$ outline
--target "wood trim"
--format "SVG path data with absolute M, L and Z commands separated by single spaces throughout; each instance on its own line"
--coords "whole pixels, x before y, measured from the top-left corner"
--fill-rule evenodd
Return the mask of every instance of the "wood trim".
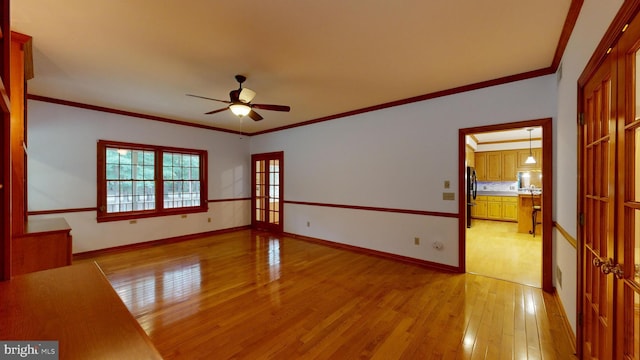
M 301 240 L 315 243 L 330 247 L 383 258 L 406 263 L 412 264 L 442 271 L 458 273 L 459 271 L 457 267 L 452 266 L 400 255 L 384 252 L 342 243 L 316 238 L 285 232 L 282 235 Z
M 572 0 L 559 40 L 556 49 L 552 63 L 551 67 L 557 71 L 563 56 L 565 50 L 578 18 L 581 9 L 583 4 L 583 0 Z
M 26 215 L 30 216 L 47 215 L 69 213 L 80 212 L 97 211 L 97 207 L 86 207 L 84 208 L 76 208 L 58 209 L 44 210 L 32 211 L 28 211 Z
M 0 213 L 0 281 L 10 279 L 11 275 L 11 192 L 10 139 L 10 80 L 11 76 L 10 67 L 10 28 L 10 0 L 2 0 L 0 4 L 0 26 L 3 36 L 0 42 L 1 51 L 0 58 L 1 63 L 0 66 L 2 88 L 0 91 L 2 99 L 2 122 L 0 130 L 0 182 L 4 185 L 0 191 L 0 195 L 2 202 Z
M 624 2 L 597 46 L 588 62 L 578 80 L 578 86 L 581 90 L 607 56 L 607 52 L 617 41 L 622 34 L 622 30 L 633 18 L 640 10 L 640 0 L 626 0 Z M 581 106 L 579 105 L 579 113 L 581 110 Z M 579 94 L 579 99 L 583 98 Z
M 442 217 L 454 218 L 458 218 L 459 214 L 455 213 L 435 212 L 429 211 L 415 210 L 405 209 L 389 208 L 377 207 L 361 206 L 353 205 L 335 204 L 325 203 L 309 202 L 297 201 L 285 200 L 284 203 L 287 204 L 301 205 L 312 206 L 324 207 L 339 208 L 355 210 L 375 211 L 407 214 L 420 215 Z
M 576 352 L 576 336 L 569 322 L 566 311 L 557 291 L 555 289 L 552 294 L 556 302 L 561 313 L 559 314 L 562 320 L 562 323 L 568 337 L 574 353 Z
M 570 235 L 562 226 L 555 221 L 554 220 L 553 225 L 561 234 L 566 241 L 572 246 L 576 249 L 577 249 L 577 240 Z
M 27 94 L 27 99 L 51 103 L 61 105 L 96 111 L 104 112 L 118 115 L 134 117 L 143 119 L 163 122 L 178 125 L 187 126 L 241 135 L 250 136 L 251 134 L 217 127 L 184 121 L 166 118 L 158 116 L 145 114 L 122 110 L 87 104 L 65 100 L 52 98 L 33 94 Z
M 86 207 L 82 208 L 73 208 L 57 209 L 45 210 L 29 211 L 27 215 L 31 216 L 46 215 L 67 213 L 82 212 L 97 211 L 97 207 Z M 250 196 L 245 198 L 218 199 L 207 200 L 208 203 L 231 202 L 232 201 L 244 201 L 251 200 Z
M 526 127 L 541 126 L 543 131 L 542 141 L 543 157 L 543 186 L 544 190 L 542 194 L 543 212 L 542 253 L 542 289 L 550 294 L 553 290 L 552 235 L 552 228 L 553 162 L 552 153 L 553 149 L 552 118 L 547 118 L 467 128 L 459 130 L 458 160 L 459 198 L 459 265 L 461 273 L 465 271 L 466 253 L 466 224 L 465 220 L 466 206 L 466 198 L 461 194 L 466 194 L 465 174 L 466 174 L 464 153 L 466 143 L 465 138 L 467 134 L 505 130 Z
M 251 200 L 251 197 L 245 197 L 241 198 L 237 198 L 221 199 L 217 199 L 209 200 L 206 202 L 211 203 L 227 202 L 234 201 L 244 201 Z
M 73 255 L 73 261 L 88 259 L 95 257 L 129 251 L 149 248 L 157 246 L 180 242 L 187 241 L 203 237 L 218 235 L 243 230 L 249 230 L 250 226 L 246 225 L 246 226 L 235 227 L 199 233 L 190 234 L 186 235 L 143 242 L 112 247 L 108 248 L 77 253 Z

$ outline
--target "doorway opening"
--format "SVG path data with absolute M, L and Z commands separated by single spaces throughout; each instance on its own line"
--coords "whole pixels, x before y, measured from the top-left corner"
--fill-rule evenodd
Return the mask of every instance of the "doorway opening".
M 459 133 L 460 159 L 459 163 L 460 205 L 459 237 L 460 241 L 460 270 L 541 288 L 546 291 L 552 291 L 551 214 L 552 169 L 551 158 L 551 119 L 541 119 L 463 129 Z

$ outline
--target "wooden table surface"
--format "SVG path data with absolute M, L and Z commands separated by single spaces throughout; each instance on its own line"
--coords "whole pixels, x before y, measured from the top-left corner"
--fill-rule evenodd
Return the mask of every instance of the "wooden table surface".
M 17 276 L 8 281 L 0 282 L 0 340 L 49 340 L 58 341 L 60 359 L 162 359 L 148 336 L 129 312 L 107 280 L 98 266 L 94 263 L 85 263 Z

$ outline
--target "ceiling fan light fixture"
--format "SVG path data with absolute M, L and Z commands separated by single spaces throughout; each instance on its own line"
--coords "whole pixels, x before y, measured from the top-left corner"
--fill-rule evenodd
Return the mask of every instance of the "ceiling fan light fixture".
M 230 104 L 229 108 L 233 114 L 239 117 L 243 117 L 247 115 L 251 112 L 251 107 L 245 104 Z

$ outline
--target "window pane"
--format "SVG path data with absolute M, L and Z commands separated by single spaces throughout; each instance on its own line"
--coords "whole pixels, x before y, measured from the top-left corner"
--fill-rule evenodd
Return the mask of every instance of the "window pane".
M 120 165 L 119 171 L 120 177 L 120 179 L 124 179 L 127 180 L 132 179 L 131 169 L 131 165 Z
M 99 185 L 103 189 L 104 197 L 100 205 L 99 218 L 101 213 L 119 213 L 135 211 L 161 211 L 165 208 L 172 209 L 183 207 L 198 207 L 202 205 L 200 187 L 201 178 L 200 169 L 201 154 L 189 151 L 181 152 L 165 151 L 156 146 L 125 144 L 124 148 L 119 144 L 114 143 L 110 147 L 108 142 L 100 140 L 98 145 L 104 156 L 99 156 L 104 173 Z M 157 186 L 162 186 L 163 197 L 159 210 L 156 205 L 156 196 Z M 156 168 L 157 155 L 162 157 L 162 168 Z

